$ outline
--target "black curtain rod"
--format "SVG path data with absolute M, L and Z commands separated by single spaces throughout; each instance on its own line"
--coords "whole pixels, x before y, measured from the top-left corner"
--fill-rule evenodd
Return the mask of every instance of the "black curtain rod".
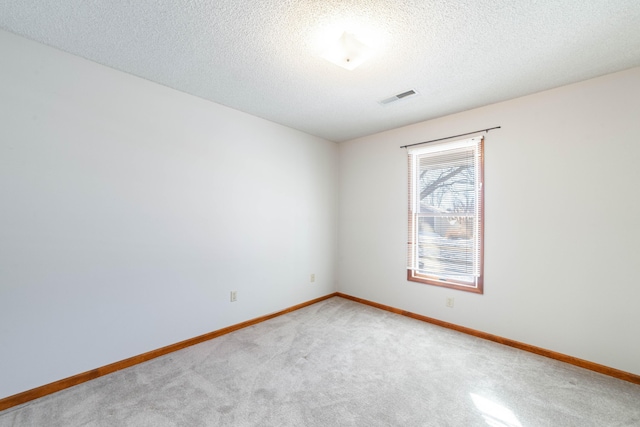
M 480 132 L 487 132 L 487 134 L 490 130 L 499 129 L 502 127 L 500 126 L 496 126 L 498 127 L 494 127 L 475 131 L 467 133 L 436 139 L 427 141 L 408 145 L 402 146 L 399 148 L 407 148 L 412 146 L 424 144 L 455 138 L 457 137 L 469 135 Z

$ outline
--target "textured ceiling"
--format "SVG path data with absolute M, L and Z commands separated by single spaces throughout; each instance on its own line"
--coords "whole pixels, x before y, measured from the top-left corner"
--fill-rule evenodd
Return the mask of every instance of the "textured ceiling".
M 0 0 L 0 28 L 94 61 L 251 114 L 334 141 L 342 141 L 508 99 L 640 65 L 640 0 L 471 0 L 453 1 L 431 0 L 134 0 Z M 375 56 L 354 71 L 345 70 L 321 58 L 325 43 L 339 37 L 347 29 L 375 49 Z M 411 88 L 420 95 L 382 107 L 379 101 Z

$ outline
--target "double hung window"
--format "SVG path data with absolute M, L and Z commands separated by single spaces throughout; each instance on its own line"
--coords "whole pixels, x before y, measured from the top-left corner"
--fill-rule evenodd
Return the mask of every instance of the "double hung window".
M 408 280 L 479 293 L 483 293 L 483 137 L 410 148 L 408 153 L 409 175 Z

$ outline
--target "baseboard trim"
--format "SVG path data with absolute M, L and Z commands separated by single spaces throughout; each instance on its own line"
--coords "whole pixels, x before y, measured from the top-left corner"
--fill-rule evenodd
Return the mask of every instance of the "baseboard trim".
M 170 345 L 82 373 L 4 398 L 0 400 L 0 411 L 10 408 L 65 389 L 97 378 L 153 359 L 233 332 L 265 321 L 297 310 L 330 298 L 336 296 L 336 292 L 285 309 L 277 312 L 246 321 Z
M 495 335 L 450 323 L 418 314 L 396 308 L 349 295 L 338 292 L 337 296 L 363 304 L 422 321 L 488 340 L 533 353 L 593 371 L 616 378 L 640 385 L 640 375 L 638 375 L 567 355 Z
M 526 351 L 557 360 L 606 375 L 640 385 L 640 376 L 627 372 L 531 345 L 425 316 L 339 292 L 335 292 L 288 308 L 280 311 L 243 322 L 148 352 L 54 382 L 4 398 L 0 400 L 0 411 L 4 410 L 100 377 L 153 359 L 218 337 L 306 307 L 335 296 L 436 325 Z

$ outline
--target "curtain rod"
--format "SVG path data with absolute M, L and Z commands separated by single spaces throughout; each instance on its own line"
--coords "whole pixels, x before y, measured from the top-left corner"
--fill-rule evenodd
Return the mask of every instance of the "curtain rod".
M 399 148 L 406 148 L 417 145 L 425 144 L 438 141 L 469 135 L 480 132 L 487 132 L 487 134 L 490 130 L 499 129 L 502 127 L 500 126 L 496 126 L 498 127 L 495 127 L 484 129 L 479 130 L 467 133 L 441 138 L 413 144 L 402 146 Z

